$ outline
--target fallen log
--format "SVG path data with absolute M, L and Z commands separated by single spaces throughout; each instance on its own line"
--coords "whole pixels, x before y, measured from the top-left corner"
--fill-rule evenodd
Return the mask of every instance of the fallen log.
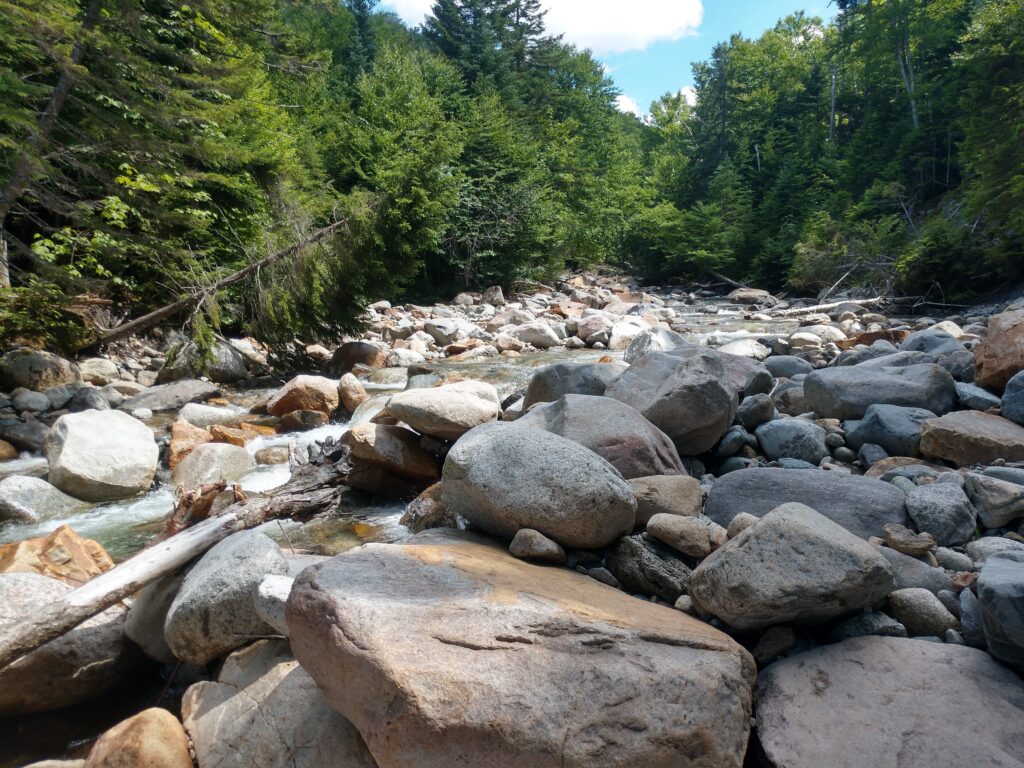
M 226 508 L 222 514 L 209 518 L 166 538 L 18 621 L 0 628 L 0 668 L 5 667 L 40 646 L 62 635 L 165 575 L 173 572 L 233 533 L 259 525 L 267 521 L 287 517 L 305 520 L 336 508 L 342 488 L 343 472 L 333 464 L 310 465 L 297 468 L 291 480 L 274 495 L 248 498 Z
M 781 316 L 786 316 L 802 314 L 810 314 L 816 312 L 834 309 L 844 304 L 850 303 L 862 306 L 872 306 L 890 301 L 882 296 L 869 299 L 847 299 L 840 301 L 806 307 L 801 307 L 775 311 L 770 314 Z

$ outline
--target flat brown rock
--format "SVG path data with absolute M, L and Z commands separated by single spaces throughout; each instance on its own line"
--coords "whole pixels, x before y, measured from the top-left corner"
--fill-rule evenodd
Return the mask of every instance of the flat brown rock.
M 921 441 L 921 451 L 925 456 L 947 460 L 961 466 L 976 464 L 990 464 L 999 458 L 1008 461 L 1024 461 L 1024 427 L 999 416 L 977 411 L 957 411 L 936 419 L 924 422 Z
M 711 768 L 742 765 L 748 735 L 753 661 L 747 652 L 727 636 L 683 613 L 641 601 L 569 570 L 528 565 L 480 537 L 432 530 L 401 545 L 370 544 L 308 569 L 297 579 L 286 609 L 293 651 L 334 708 L 357 726 L 380 768 L 481 768 L 499 766 L 542 768 Z
M 114 563 L 100 543 L 82 537 L 66 524 L 47 535 L 0 546 L 0 573 L 37 573 L 77 586 L 114 567 Z
M 1024 368 L 1024 309 L 995 315 L 989 319 L 987 336 L 975 347 L 975 383 L 979 386 L 1001 393 L 1011 377 Z

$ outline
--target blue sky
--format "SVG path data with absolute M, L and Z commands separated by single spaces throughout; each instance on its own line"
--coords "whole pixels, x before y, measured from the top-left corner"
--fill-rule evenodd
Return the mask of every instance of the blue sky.
M 646 112 L 651 102 L 663 94 L 692 86 L 691 62 L 707 59 L 715 44 L 738 32 L 748 37 L 757 37 L 779 19 L 797 10 L 828 18 L 835 10 L 826 0 L 806 0 L 805 5 L 796 0 L 731 0 L 705 3 L 700 0 L 546 0 L 548 28 L 564 34 L 568 41 L 590 49 L 606 66 L 610 75 L 622 92 L 618 103 L 624 111 Z M 410 25 L 420 24 L 432 5 L 432 0 L 388 0 L 381 5 L 397 12 Z

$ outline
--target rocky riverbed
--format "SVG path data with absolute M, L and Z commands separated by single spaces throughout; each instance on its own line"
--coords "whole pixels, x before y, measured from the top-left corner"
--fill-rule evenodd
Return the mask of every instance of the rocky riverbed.
M 506 298 L 498 287 L 432 307 L 372 305 L 362 335 L 332 347 L 294 345 L 286 368 L 251 339 L 223 340 L 205 362 L 195 348 L 166 337 L 132 342 L 104 357 L 72 361 L 34 350 L 10 350 L 0 361 L 0 538 L 0 630 L 105 571 L 167 528 L 173 506 L 202 502 L 209 516 L 284 485 L 305 463 L 329 455 L 344 484 L 337 507 L 305 523 L 276 521 L 228 536 L 195 560 L 0 671 L 0 765 L 21 766 L 42 757 L 65 758 L 63 765 L 368 767 L 599 766 L 949 767 L 1024 764 L 1024 301 L 945 317 L 891 316 L 876 302 L 779 300 L 763 291 L 741 288 L 727 296 L 638 286 L 624 277 L 587 274 Z M 82 706 L 119 699 L 133 703 L 82 719 Z M 157 695 L 128 693 L 151 679 Z M 63 722 L 46 741 L 40 722 Z

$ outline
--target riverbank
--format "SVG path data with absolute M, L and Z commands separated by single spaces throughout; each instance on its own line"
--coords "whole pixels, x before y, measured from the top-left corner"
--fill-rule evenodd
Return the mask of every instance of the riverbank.
M 184 529 L 279 490 L 309 462 L 338 474 L 331 509 L 302 524 L 275 521 L 227 536 L 199 558 L 0 671 L 0 723 L 81 703 L 147 675 L 163 676 L 184 695 L 132 717 L 78 753 L 95 767 L 129 756 L 138 765 L 473 766 L 502 765 L 884 766 L 898 752 L 907 765 L 1024 764 L 1016 722 L 1024 702 L 1024 308 L 1011 305 L 945 318 L 893 319 L 855 301 L 789 302 L 746 288 L 725 296 L 647 289 L 614 276 L 581 275 L 507 299 L 498 288 L 433 307 L 372 305 L 362 338 L 302 350 L 309 370 L 271 387 L 266 353 L 248 339 L 221 343 L 209 382 L 193 378 L 188 350 L 118 357 L 74 363 L 38 353 L 9 353 L 0 360 L 0 378 L 9 393 L 0 435 L 27 453 L 0 464 L 3 535 L 10 542 L 64 523 L 116 516 L 131 528 L 134 505 L 147 504 L 146 527 L 116 539 L 120 558 L 161 532 Z M 102 549 L 63 529 L 7 550 L 20 573 L 0 573 L 0 642 L 23 614 L 115 566 Z M 4 758 L 13 767 L 41 755 L 37 746 Z

